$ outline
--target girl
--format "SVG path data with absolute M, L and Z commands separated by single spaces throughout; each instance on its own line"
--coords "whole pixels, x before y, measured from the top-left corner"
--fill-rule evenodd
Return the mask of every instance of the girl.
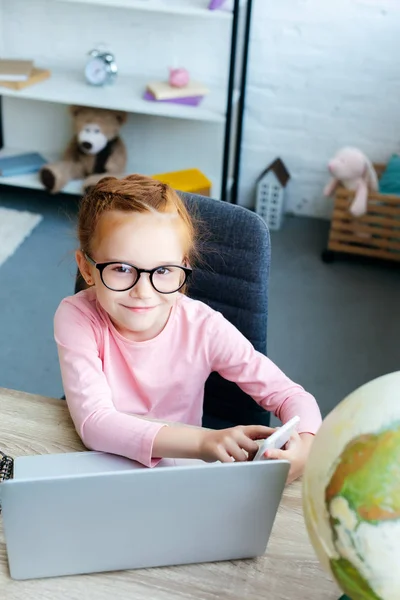
M 162 458 L 194 458 L 206 461 L 243 461 L 253 457 L 258 448 L 257 440 L 267 438 L 274 429 L 262 426 L 241 426 L 218 431 L 201 428 L 204 385 L 210 373 L 215 370 L 227 379 L 235 382 L 259 404 L 285 422 L 297 414 L 301 419 L 299 430 L 291 439 L 285 450 L 270 450 L 267 457 L 288 459 L 291 463 L 289 481 L 301 475 L 313 438 L 321 422 L 320 411 L 314 398 L 289 379 L 265 356 L 257 352 L 246 338 L 220 314 L 201 302 L 190 299 L 183 294 L 196 254 L 196 237 L 193 222 L 177 193 L 166 185 L 140 175 L 132 175 L 122 179 L 104 178 L 83 198 L 78 217 L 78 233 L 80 248 L 76 253 L 78 267 L 89 288 L 62 301 L 56 312 L 54 327 L 66 400 L 77 431 L 88 448 L 125 456 L 150 467 Z

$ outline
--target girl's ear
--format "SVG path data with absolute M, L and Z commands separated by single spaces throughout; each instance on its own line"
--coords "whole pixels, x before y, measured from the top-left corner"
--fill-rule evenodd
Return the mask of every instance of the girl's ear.
M 92 272 L 93 267 L 89 264 L 82 251 L 78 249 L 75 254 L 76 261 L 80 272 L 87 285 L 94 285 L 94 278 Z

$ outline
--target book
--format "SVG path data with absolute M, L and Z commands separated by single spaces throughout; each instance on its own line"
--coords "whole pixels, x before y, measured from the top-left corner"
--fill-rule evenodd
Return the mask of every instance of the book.
M 209 89 L 199 82 L 191 81 L 184 87 L 176 87 L 170 86 L 168 82 L 160 81 L 147 83 L 146 91 L 148 91 L 154 96 L 156 100 L 162 100 L 182 98 L 202 96 L 202 97 L 209 93 Z
M 4 81 L 0 80 L 0 87 L 6 87 L 12 89 L 19 90 L 29 86 L 40 82 L 50 77 L 51 73 L 48 69 L 41 69 L 34 67 L 30 76 L 26 80 L 22 81 Z
M 27 80 L 30 75 L 32 71 L 33 65 L 33 61 L 27 60 L 16 60 L 0 59 L 0 80 L 7 81 L 23 81 Z
M 208 7 L 209 10 L 217 10 L 219 9 L 227 11 L 233 11 L 234 9 L 234 0 L 210 0 Z
M 145 100 L 164 103 L 172 103 L 191 106 L 198 106 L 203 99 L 203 96 L 190 96 L 177 98 L 157 99 L 150 91 L 146 90 L 144 93 L 143 97 Z
M 208 7 L 209 10 L 216 10 L 220 8 L 222 8 L 226 1 L 227 0 L 210 0 Z
M 26 153 L 15 155 L 0 157 L 0 175 L 5 177 L 18 175 L 32 173 L 39 171 L 42 166 L 48 162 L 38 153 L 33 152 L 31 153 Z

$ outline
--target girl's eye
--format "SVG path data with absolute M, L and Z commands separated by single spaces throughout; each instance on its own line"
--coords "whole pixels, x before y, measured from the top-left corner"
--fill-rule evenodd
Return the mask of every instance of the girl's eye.
M 170 273 L 170 270 L 168 268 L 164 267 L 159 267 L 155 272 L 156 275 L 166 275 Z
M 131 274 L 132 272 L 132 268 L 126 265 L 122 265 L 124 264 L 120 265 L 117 265 L 113 267 L 113 271 L 117 273 L 126 274 Z

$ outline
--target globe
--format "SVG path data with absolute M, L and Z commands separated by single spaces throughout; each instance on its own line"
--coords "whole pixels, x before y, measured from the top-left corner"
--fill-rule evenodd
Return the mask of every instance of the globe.
M 343 591 L 352 600 L 400 600 L 400 371 L 377 378 L 364 385 L 345 398 L 324 420 L 314 441 L 303 479 L 303 511 L 310 540 L 323 567 L 332 574 Z

